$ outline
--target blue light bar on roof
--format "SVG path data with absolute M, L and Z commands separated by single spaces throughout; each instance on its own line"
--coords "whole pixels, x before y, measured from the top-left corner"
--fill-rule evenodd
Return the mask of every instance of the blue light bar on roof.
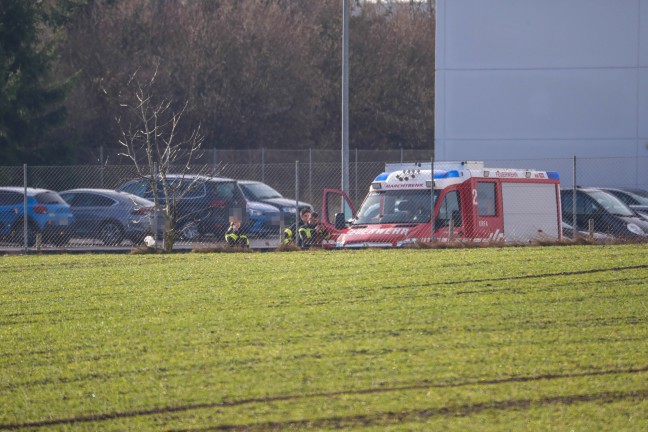
M 390 173 L 384 172 L 377 176 L 374 181 L 383 181 L 387 180 L 388 177 Z
M 449 171 L 441 170 L 435 170 L 434 174 L 434 178 L 437 179 L 452 178 L 456 178 L 460 177 L 460 173 L 456 170 L 447 170 Z
M 547 175 L 549 179 L 559 180 L 560 179 L 559 174 L 558 172 L 547 172 Z

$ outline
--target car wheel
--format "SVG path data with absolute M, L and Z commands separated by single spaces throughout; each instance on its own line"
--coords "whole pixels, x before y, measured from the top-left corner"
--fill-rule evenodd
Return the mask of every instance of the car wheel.
M 57 246 L 64 246 L 69 242 L 70 238 L 70 236 L 66 234 L 61 235 L 61 234 L 57 235 L 53 235 L 47 240 L 50 242 L 54 245 Z
M 199 235 L 198 225 L 195 222 L 191 221 L 182 224 L 179 230 L 179 235 L 180 239 L 187 241 L 192 241 L 197 239 Z
M 9 239 L 12 243 L 15 243 L 22 247 L 24 244 L 24 238 L 22 220 L 18 220 L 11 225 L 17 229 L 11 232 Z M 39 231 L 33 222 L 29 221 L 27 228 L 27 247 L 33 247 L 36 242 L 36 236 Z
M 147 234 L 141 233 L 139 234 L 133 235 L 129 237 L 129 239 L 134 245 L 138 245 L 143 243 L 145 238 Z
M 120 225 L 114 222 L 107 222 L 102 225 L 100 232 L 100 238 L 105 245 L 113 246 L 118 245 L 122 242 L 124 236 L 123 231 Z
M 27 243 L 28 247 L 33 247 L 36 243 L 36 239 L 38 231 L 39 232 L 37 228 L 31 223 L 29 223 L 27 229 Z M 22 237 L 22 231 L 21 233 L 21 243 L 25 242 L 24 241 Z

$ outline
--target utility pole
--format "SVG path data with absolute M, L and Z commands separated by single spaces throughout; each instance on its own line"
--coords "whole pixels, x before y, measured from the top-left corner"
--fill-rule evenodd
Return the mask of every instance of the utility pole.
M 349 111 L 348 107 L 349 103 L 349 87 L 348 83 L 349 77 L 349 0 L 343 0 L 343 33 L 342 37 L 343 41 L 342 66 L 342 148 L 341 165 L 342 171 L 341 190 L 348 195 L 349 191 L 349 121 L 348 117 Z

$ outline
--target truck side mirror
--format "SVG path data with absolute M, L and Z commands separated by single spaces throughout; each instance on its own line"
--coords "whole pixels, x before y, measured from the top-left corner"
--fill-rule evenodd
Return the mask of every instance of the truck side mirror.
M 343 213 L 336 213 L 335 216 L 335 228 L 339 230 L 345 228 L 346 226 L 345 214 Z

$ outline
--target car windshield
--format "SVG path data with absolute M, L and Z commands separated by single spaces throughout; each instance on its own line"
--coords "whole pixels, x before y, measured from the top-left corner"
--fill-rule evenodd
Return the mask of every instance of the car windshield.
M 648 197 L 643 196 L 633 192 L 627 191 L 622 192 L 624 193 L 630 197 L 639 205 L 648 205 Z
M 376 191 L 370 192 L 364 201 L 359 211 L 355 224 L 374 224 L 397 223 L 428 223 L 430 220 L 430 210 L 431 206 L 430 193 L 430 189 L 424 190 L 402 190 Z M 434 200 L 436 201 L 439 191 L 435 191 Z
M 602 191 L 592 191 L 588 194 L 608 212 L 615 215 L 622 216 L 634 216 L 634 211 L 632 210 L 616 197 L 609 193 Z
M 246 197 L 250 200 L 254 200 L 258 201 L 267 199 L 282 198 L 282 195 L 277 191 L 271 187 L 263 183 L 241 183 L 241 186 Z

